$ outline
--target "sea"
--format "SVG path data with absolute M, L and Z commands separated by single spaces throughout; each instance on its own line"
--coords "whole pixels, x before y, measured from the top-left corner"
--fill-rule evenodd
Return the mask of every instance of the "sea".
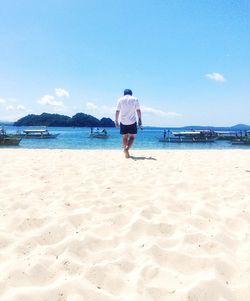
M 7 148 L 32 149 L 121 149 L 122 146 L 121 141 L 121 136 L 118 128 L 105 128 L 110 136 L 108 139 L 104 139 L 90 138 L 90 128 L 77 127 L 73 128 L 67 127 L 49 127 L 48 129 L 50 133 L 59 133 L 56 139 L 22 139 L 19 146 L 11 146 Z M 159 127 L 144 127 L 143 130 L 138 129 L 137 137 L 133 149 L 161 149 L 165 150 L 176 149 L 220 149 L 249 149 L 250 145 L 234 145 L 229 141 L 223 141 L 219 140 L 211 143 L 177 143 L 159 142 L 159 138 L 163 138 L 163 132 L 165 128 Z M 17 131 L 21 131 L 25 129 L 38 129 L 37 127 L 25 127 L 5 126 L 6 133 L 16 133 Z M 46 129 L 42 127 L 39 127 L 40 129 Z M 166 128 L 170 130 L 172 128 Z

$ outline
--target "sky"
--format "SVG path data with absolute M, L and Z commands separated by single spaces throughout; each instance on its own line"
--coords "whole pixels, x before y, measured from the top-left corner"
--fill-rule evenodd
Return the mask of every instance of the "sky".
M 122 96 L 124 88 L 130 88 L 139 100 L 142 112 L 143 125 L 156 126 L 173 126 L 196 125 L 228 126 L 240 123 L 250 124 L 250 0 L 87 0 L 0 0 L 0 120 L 14 121 L 28 114 L 57 113 L 71 116 L 78 112 L 83 112 L 99 118 L 106 116 L 114 119 L 117 99 Z

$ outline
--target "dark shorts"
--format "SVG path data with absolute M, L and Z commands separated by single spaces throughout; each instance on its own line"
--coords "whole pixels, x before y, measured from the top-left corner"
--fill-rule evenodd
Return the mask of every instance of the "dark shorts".
M 134 124 L 128 125 L 122 125 L 124 124 L 120 123 L 120 134 L 124 135 L 127 134 L 137 134 L 137 123 L 135 122 Z

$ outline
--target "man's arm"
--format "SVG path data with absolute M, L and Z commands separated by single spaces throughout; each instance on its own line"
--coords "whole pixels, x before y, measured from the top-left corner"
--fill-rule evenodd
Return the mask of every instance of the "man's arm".
M 137 111 L 138 119 L 138 123 L 139 127 L 142 127 L 141 112 L 141 110 L 139 109 L 135 110 Z
M 115 123 L 115 125 L 118 129 L 119 125 L 119 121 L 118 123 L 119 115 L 120 111 L 118 110 L 116 110 Z

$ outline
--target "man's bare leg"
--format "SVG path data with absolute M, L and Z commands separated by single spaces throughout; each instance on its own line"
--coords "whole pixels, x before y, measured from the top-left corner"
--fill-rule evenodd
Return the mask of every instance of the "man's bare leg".
M 130 134 L 129 138 L 128 139 L 128 150 L 131 148 L 134 142 L 136 135 L 134 134 Z
M 124 153 L 126 158 L 129 158 L 129 153 L 128 151 L 129 147 L 128 134 L 126 134 L 122 136 L 123 142 Z
M 123 134 L 125 135 L 122 135 L 123 144 L 124 150 L 128 145 L 128 134 Z

